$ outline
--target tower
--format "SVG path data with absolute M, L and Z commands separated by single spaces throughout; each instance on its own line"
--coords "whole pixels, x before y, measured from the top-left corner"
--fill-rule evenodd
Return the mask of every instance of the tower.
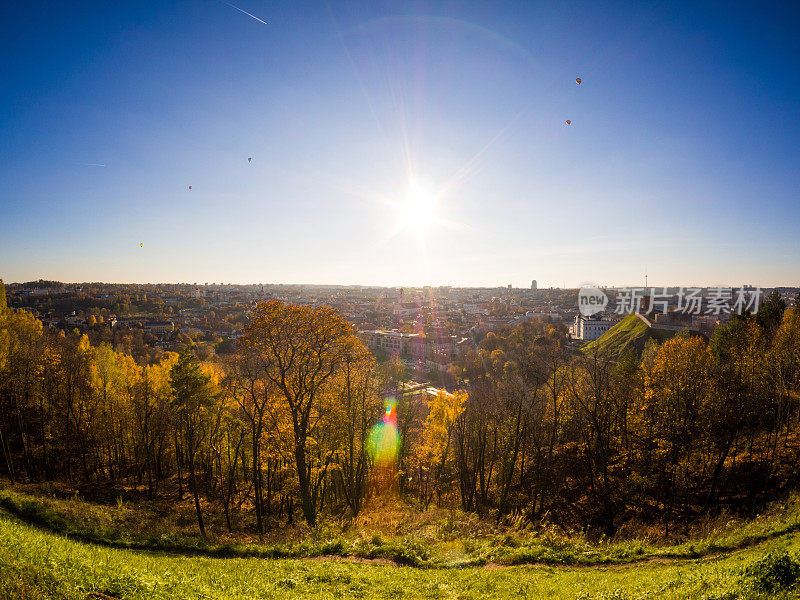
M 537 289 L 537 280 L 533 279 L 531 285 L 531 289 L 532 291 L 536 291 Z

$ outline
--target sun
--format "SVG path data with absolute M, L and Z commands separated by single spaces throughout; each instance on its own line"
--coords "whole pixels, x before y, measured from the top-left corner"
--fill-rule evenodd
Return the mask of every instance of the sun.
M 402 228 L 420 233 L 425 232 L 436 220 L 437 199 L 436 194 L 432 193 L 429 188 L 418 182 L 414 181 L 410 181 L 407 188 L 404 200 L 401 204 L 401 212 Z

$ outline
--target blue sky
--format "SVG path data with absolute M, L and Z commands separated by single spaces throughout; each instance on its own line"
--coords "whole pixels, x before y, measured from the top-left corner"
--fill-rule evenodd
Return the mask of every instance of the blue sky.
M 10 282 L 42 278 L 76 281 L 505 285 L 576 286 L 587 280 L 606 285 L 642 284 L 645 269 L 654 285 L 800 285 L 800 42 L 797 5 L 555 2 L 271 2 L 239 0 L 231 3 L 267 22 L 266 26 L 223 2 L 7 2 L 0 6 L 0 275 Z

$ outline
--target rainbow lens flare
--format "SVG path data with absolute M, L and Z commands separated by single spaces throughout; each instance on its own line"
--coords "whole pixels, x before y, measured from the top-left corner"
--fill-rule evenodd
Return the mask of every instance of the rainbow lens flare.
M 396 400 L 393 398 L 388 398 L 384 400 L 385 410 L 383 417 L 382 422 L 374 426 L 369 434 L 368 443 L 368 451 L 376 466 L 387 466 L 396 462 L 398 456 L 400 443 L 397 427 Z

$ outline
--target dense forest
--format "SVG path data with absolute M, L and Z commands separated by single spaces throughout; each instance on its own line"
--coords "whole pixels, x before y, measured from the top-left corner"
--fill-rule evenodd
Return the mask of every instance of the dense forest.
M 499 522 L 515 518 L 612 535 L 628 523 L 660 523 L 666 532 L 692 522 L 699 515 L 722 509 L 752 511 L 796 484 L 800 462 L 800 413 L 797 396 L 800 373 L 800 314 L 772 298 L 762 313 L 737 317 L 718 327 L 710 341 L 682 334 L 613 360 L 598 351 L 574 352 L 561 330 L 539 319 L 485 335 L 457 364 L 458 390 L 433 394 L 402 393 L 403 365 L 396 361 L 377 362 L 346 321 L 329 308 L 263 301 L 254 308 L 234 353 L 200 358 L 191 350 L 134 359 L 124 348 L 91 344 L 85 335 L 47 329 L 27 311 L 8 309 L 0 289 L 0 473 L 12 482 L 66 481 L 78 485 L 135 487 L 149 497 L 191 498 L 201 533 L 205 530 L 203 515 L 215 510 L 224 515 L 229 529 L 241 527 L 260 532 L 302 519 L 314 527 L 320 514 L 357 515 L 371 495 L 391 491 L 423 508 L 432 505 L 459 507 Z M 397 441 L 388 472 L 375 449 L 374 435 L 382 427 L 392 429 Z

